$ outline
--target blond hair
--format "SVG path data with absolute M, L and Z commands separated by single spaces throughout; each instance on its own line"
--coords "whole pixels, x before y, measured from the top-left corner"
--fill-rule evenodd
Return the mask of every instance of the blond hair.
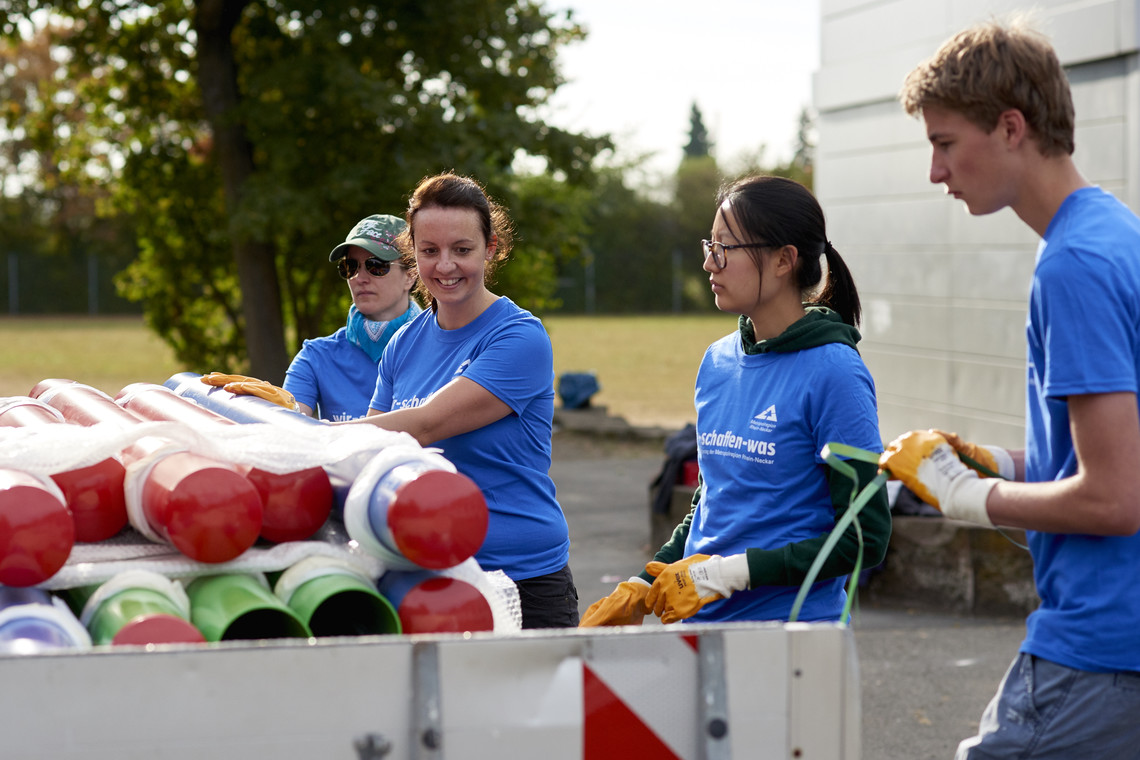
M 934 55 L 908 74 L 898 97 L 909 116 L 916 116 L 930 105 L 958 112 L 988 133 L 996 127 L 1000 114 L 1009 109 L 1017 109 L 1022 113 L 1042 155 L 1073 154 L 1074 111 L 1069 85 L 1056 53 L 1048 39 L 1032 27 L 1025 16 L 1015 16 L 1004 22 L 995 20 L 977 25 L 958 33 L 945 42 Z

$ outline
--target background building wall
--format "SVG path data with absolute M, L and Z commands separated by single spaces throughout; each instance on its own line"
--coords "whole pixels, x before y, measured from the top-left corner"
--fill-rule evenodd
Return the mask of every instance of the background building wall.
M 953 34 L 971 24 L 1027 7 L 1018 3 L 974 0 L 821 0 L 821 65 L 813 82 L 819 132 L 814 188 L 827 214 L 830 238 L 853 269 L 864 305 L 862 353 L 877 383 L 883 441 L 913 428 L 944 427 L 974 440 L 1020 448 L 1024 442 L 1025 320 L 1028 290 L 1039 238 L 1008 209 L 986 217 L 969 217 L 964 204 L 945 195 L 943 186 L 929 183 L 930 150 L 922 121 L 906 116 L 896 98 L 905 75 Z M 1140 75 L 1137 51 L 1140 0 L 1101 0 L 1074 2 L 1036 1 L 1036 26 L 1052 38 L 1071 81 L 1077 118 L 1075 161 L 1084 175 L 1138 211 L 1140 203 Z

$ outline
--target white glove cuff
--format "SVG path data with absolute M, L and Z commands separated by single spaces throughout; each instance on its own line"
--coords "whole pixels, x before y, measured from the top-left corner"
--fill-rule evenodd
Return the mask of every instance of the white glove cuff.
M 652 584 L 639 576 L 632 576 L 629 580 L 630 583 L 640 584 L 648 587 L 652 585 Z
M 747 589 L 750 584 L 750 574 L 746 553 L 741 553 L 724 558 L 721 564 L 722 576 L 727 587 L 734 591 Z
M 998 474 L 1003 478 L 1007 480 L 1015 480 L 1016 476 L 1015 465 L 1012 457 L 1006 449 L 999 447 L 986 445 L 984 448 L 991 453 L 995 460 Z
M 728 597 L 735 591 L 748 588 L 749 574 L 746 554 L 737 554 L 726 558 L 715 555 L 702 562 L 695 563 L 689 566 L 689 573 L 699 597 L 703 598 L 713 594 Z
M 994 527 L 986 508 L 986 501 L 991 490 L 999 481 L 994 478 L 980 478 L 973 477 L 959 481 L 954 490 L 952 496 L 939 506 L 945 517 L 969 522 L 987 527 Z

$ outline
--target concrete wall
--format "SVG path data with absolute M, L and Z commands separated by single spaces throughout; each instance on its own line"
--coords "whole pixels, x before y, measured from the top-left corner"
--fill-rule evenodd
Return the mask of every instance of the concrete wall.
M 977 21 L 1025 7 L 1016 3 L 975 0 L 821 0 L 821 65 L 813 83 L 819 130 L 815 190 L 828 217 L 829 236 L 853 270 L 864 305 L 862 353 L 876 380 L 884 442 L 909 429 L 936 426 L 958 431 L 969 439 L 1020 448 L 1024 436 L 1025 324 L 1026 300 L 1038 239 L 1009 209 L 986 217 L 972 217 L 928 178 L 930 152 L 922 122 L 906 116 L 895 98 L 905 75 L 952 34 Z M 1036 0 L 1036 24 L 1052 38 L 1071 80 L 1077 117 L 1075 160 L 1087 179 L 1113 192 L 1135 210 L 1140 210 L 1140 0 Z

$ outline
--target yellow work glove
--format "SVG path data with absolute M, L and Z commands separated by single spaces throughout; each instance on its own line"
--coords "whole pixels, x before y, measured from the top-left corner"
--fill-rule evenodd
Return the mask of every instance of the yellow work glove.
M 229 392 L 238 395 L 250 395 L 258 397 L 293 411 L 299 411 L 299 406 L 291 393 L 266 381 L 242 375 L 213 372 L 200 378 L 201 382 L 214 387 L 220 387 Z
M 940 435 L 960 454 L 1008 480 L 1014 480 L 1016 476 L 1014 461 L 1012 457 L 1006 449 L 994 446 L 974 444 L 963 440 L 955 433 L 934 429 L 930 431 Z M 979 471 L 983 477 L 989 476 Z
M 910 431 L 892 441 L 880 457 L 879 462 L 881 468 L 890 472 L 892 478 L 899 480 L 924 501 L 939 509 L 946 517 L 963 520 L 993 528 L 985 506 L 990 491 L 999 481 L 995 478 L 979 478 L 978 473 L 961 462 L 955 450 L 943 436 L 933 431 Z
M 748 588 L 749 576 L 746 554 L 727 556 L 697 554 L 669 564 L 657 561 L 646 564 L 646 572 L 656 577 L 645 600 L 646 609 L 651 610 L 667 624 L 690 617 L 708 603 L 730 596 L 733 592 Z
M 645 599 L 651 585 L 642 578 L 635 576 L 626 581 L 620 583 L 610 595 L 599 600 L 592 604 L 581 619 L 579 627 L 634 625 L 640 625 L 646 612 Z

